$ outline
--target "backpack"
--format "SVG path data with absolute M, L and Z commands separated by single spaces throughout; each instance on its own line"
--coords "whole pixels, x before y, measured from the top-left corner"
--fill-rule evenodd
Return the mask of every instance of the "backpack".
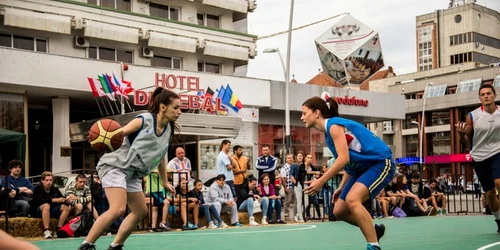
M 70 220 L 67 224 L 60 228 L 57 232 L 57 237 L 60 238 L 76 237 L 87 236 L 92 226 L 93 222 L 92 214 L 87 210 L 86 210 L 81 213 Z

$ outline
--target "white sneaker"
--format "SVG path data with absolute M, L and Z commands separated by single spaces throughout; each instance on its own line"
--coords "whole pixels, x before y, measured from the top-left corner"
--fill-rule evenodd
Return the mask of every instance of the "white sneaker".
M 51 231 L 47 230 L 45 230 L 44 233 L 44 239 L 51 239 L 52 238 Z
M 214 229 L 218 228 L 212 221 L 210 222 L 209 223 L 208 228 L 210 229 Z
M 255 221 L 253 216 L 249 218 L 249 225 L 252 226 L 258 226 L 260 225 L 256 222 Z
M 261 222 L 262 225 L 268 225 L 267 218 L 267 216 L 263 216 Z
M 228 225 L 223 221 L 222 221 L 219 226 L 221 228 L 228 228 Z

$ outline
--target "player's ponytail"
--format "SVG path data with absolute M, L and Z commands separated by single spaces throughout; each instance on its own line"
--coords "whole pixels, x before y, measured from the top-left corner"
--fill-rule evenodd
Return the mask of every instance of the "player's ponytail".
M 328 118 L 337 117 L 339 116 L 338 108 L 338 104 L 334 98 L 330 97 L 326 98 L 326 100 L 320 97 L 316 96 L 312 97 L 305 101 L 302 105 L 307 107 L 313 111 L 319 110 L 322 117 L 326 119 Z

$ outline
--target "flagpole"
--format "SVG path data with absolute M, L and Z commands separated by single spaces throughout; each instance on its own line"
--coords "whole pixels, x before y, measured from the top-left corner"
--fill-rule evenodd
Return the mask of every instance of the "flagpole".
M 103 115 L 102 110 L 99 104 L 99 102 L 98 102 L 96 97 L 94 97 L 95 100 L 101 115 L 102 117 Z
M 124 102 L 124 98 L 121 94 L 120 98 L 122 103 L 121 104 L 121 114 L 125 114 L 125 106 L 123 102 Z M 120 61 L 120 66 L 121 78 L 122 82 L 124 80 L 124 76 L 123 61 Z M 128 100 L 127 103 L 128 105 Z M 130 109 L 130 104 L 129 107 Z M 121 89 L 121 86 L 120 87 Z
M 109 115 L 109 113 L 107 109 L 103 100 L 102 101 L 102 97 L 100 97 L 101 102 L 104 108 L 107 115 L 108 117 Z
M 114 110 L 109 99 L 109 95 L 107 99 L 109 105 L 112 112 L 112 114 L 114 114 Z

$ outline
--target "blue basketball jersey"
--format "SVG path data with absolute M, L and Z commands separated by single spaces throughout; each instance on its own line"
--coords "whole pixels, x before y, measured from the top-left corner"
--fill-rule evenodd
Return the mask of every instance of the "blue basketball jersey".
M 384 161 L 392 158 L 392 153 L 389 147 L 378 137 L 361 124 L 348 119 L 338 117 L 334 117 L 326 120 L 326 129 L 325 136 L 327 145 L 335 157 L 338 158 L 338 154 L 335 148 L 333 140 L 329 132 L 331 126 L 335 124 L 345 127 L 345 136 L 347 141 L 350 161 L 347 165 L 345 169 L 348 173 L 365 169 L 377 162 Z

